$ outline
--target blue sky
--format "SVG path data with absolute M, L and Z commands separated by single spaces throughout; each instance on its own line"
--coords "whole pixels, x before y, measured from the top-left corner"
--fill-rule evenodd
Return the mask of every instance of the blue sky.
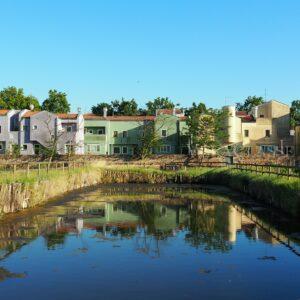
M 208 0 L 204 1 L 178 0 L 89 0 L 83 1 L 51 0 L 0 0 L 1 17 L 0 22 L 0 89 L 12 85 L 24 88 L 25 93 L 36 95 L 40 101 L 46 98 L 49 89 L 55 89 L 66 92 L 74 110 L 79 106 L 86 112 L 96 102 L 109 101 L 123 97 L 136 99 L 140 105 L 158 96 L 167 96 L 184 106 L 188 106 L 193 102 L 205 101 L 208 106 L 216 107 L 240 101 L 250 95 L 264 95 L 267 88 L 267 99 L 277 99 L 287 103 L 300 98 L 300 1 L 284 0 Z

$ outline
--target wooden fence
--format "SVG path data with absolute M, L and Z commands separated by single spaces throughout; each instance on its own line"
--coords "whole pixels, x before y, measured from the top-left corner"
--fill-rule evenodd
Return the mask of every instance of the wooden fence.
M 53 162 L 31 162 L 5 163 L 1 163 L 0 166 L 0 173 L 10 173 L 14 174 L 18 172 L 23 172 L 27 174 L 28 175 L 33 172 L 35 172 L 39 175 L 43 172 L 47 173 L 51 170 L 62 170 L 62 171 L 66 170 L 66 171 L 77 168 L 86 166 L 87 162 L 83 161 L 57 161 Z
M 220 167 L 224 167 L 236 170 L 243 171 L 253 172 L 259 174 L 263 174 L 280 176 L 289 177 L 300 178 L 300 169 L 292 166 L 276 165 L 268 165 L 250 164 L 246 164 L 238 163 L 230 164 L 226 162 L 194 162 L 186 164 L 182 162 L 172 162 L 174 163 L 165 164 L 161 169 L 170 170 L 178 170 L 185 167 L 206 167 L 210 168 L 211 167 L 215 168 Z
M 300 169 L 292 166 L 276 165 L 268 165 L 250 164 L 246 164 L 237 163 L 230 165 L 229 163 L 228 167 L 236 170 L 245 171 L 251 172 L 259 174 L 263 174 L 281 176 L 288 177 L 288 178 L 292 177 L 296 178 L 300 178 Z

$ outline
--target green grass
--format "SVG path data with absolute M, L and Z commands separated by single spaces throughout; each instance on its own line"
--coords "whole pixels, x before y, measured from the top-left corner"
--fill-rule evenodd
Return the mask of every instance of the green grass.
M 14 174 L 6 172 L 0 173 L 0 184 L 9 184 L 14 183 L 31 184 L 41 181 L 62 178 L 62 180 L 71 174 L 82 173 L 90 173 L 90 176 L 104 175 L 98 179 L 99 183 L 103 182 L 108 183 L 118 182 L 145 183 L 183 183 L 223 185 L 246 194 L 260 201 L 281 209 L 296 216 L 300 216 L 300 179 L 296 178 L 279 177 L 275 175 L 267 175 L 252 173 L 248 171 L 243 171 L 224 168 L 189 168 L 185 170 L 173 171 L 166 171 L 153 168 L 130 166 L 115 166 L 107 167 L 93 165 L 74 169 L 56 170 L 51 170 L 48 172 L 42 169 L 38 177 L 38 172 L 31 170 L 27 177 L 26 172 L 19 171 Z
M 29 174 L 27 176 L 26 170 L 21 171 L 17 171 L 14 175 L 12 172 L 0 172 L 0 184 L 22 183 L 25 184 L 32 184 L 39 181 L 47 180 L 52 178 L 63 177 L 67 175 L 65 174 L 73 174 L 84 171 L 88 171 L 88 167 L 79 167 L 81 168 L 77 168 L 68 170 L 67 167 L 64 171 L 62 170 L 55 170 L 55 169 L 47 171 L 45 170 L 41 170 L 39 175 L 37 170 L 30 170 Z
M 226 168 L 189 168 L 185 170 L 180 170 L 176 172 L 172 171 L 166 171 L 150 168 L 140 168 L 127 166 L 127 167 L 116 168 L 112 167 L 109 169 L 114 172 L 126 172 L 136 176 L 145 177 L 144 181 L 151 180 L 151 183 L 155 182 L 155 178 L 159 183 L 166 182 L 176 182 L 198 184 L 206 184 L 223 185 L 249 195 L 255 199 L 281 209 L 296 216 L 300 216 L 300 179 L 283 177 L 282 176 L 257 174 L 252 172 L 246 171 L 234 170 Z

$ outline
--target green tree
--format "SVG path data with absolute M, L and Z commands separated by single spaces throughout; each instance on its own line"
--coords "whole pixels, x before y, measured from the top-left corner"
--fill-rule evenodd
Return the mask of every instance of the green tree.
M 175 107 L 174 103 L 167 97 L 159 97 L 151 101 L 147 102 L 146 104 L 147 110 L 147 114 L 150 115 L 155 115 L 157 109 L 171 109 Z
M 138 105 L 134 99 L 127 101 L 126 100 L 122 98 L 122 102 L 121 100 L 119 107 L 119 112 L 117 112 L 121 115 L 126 115 L 130 116 L 137 115 L 138 113 Z
M 40 106 L 39 102 L 37 98 L 31 95 L 25 96 L 22 88 L 17 88 L 13 86 L 9 86 L 11 87 L 4 88 L 1 92 L 0 90 L 0 108 L 5 109 L 29 109 L 32 104 L 36 110 L 40 110 Z
M 217 149 L 223 144 L 227 135 L 224 129 L 225 119 L 227 115 L 227 111 L 212 109 L 207 109 L 205 104 L 201 103 L 198 105 L 194 104 L 192 108 L 188 110 L 188 117 L 186 122 L 188 127 L 188 135 L 190 139 L 191 147 L 194 152 L 198 153 L 198 150 L 201 150 L 201 161 L 205 155 L 205 151 L 208 149 L 212 150 Z
M 66 93 L 59 92 L 56 90 L 51 90 L 50 89 L 48 98 L 42 103 L 42 109 L 53 113 L 69 113 L 70 111 L 70 105 L 67 99 L 67 97 Z
M 245 112 L 249 113 L 253 107 L 263 104 L 265 102 L 263 98 L 263 97 L 252 96 L 248 96 L 245 100 L 244 103 L 237 103 L 237 107 L 236 105 L 238 111 L 247 111 Z
M 290 111 L 291 122 L 291 126 L 294 127 L 299 124 L 300 124 L 300 100 L 294 100 L 292 103 Z
M 145 121 L 140 127 L 140 145 L 138 150 L 138 154 L 139 158 L 144 159 L 152 154 L 152 150 L 160 145 L 160 138 L 156 129 L 155 124 L 153 121 Z
M 106 107 L 108 111 L 107 112 L 108 115 L 112 115 L 114 111 L 113 110 L 113 106 L 110 104 L 105 102 L 101 102 L 96 105 L 92 106 L 92 110 L 91 108 L 93 114 L 99 115 L 103 115 L 103 109 Z

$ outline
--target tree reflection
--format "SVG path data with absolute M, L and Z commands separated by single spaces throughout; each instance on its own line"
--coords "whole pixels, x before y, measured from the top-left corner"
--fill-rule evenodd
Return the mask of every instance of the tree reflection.
M 189 206 L 189 233 L 186 233 L 185 240 L 195 247 L 199 247 L 203 246 L 205 250 L 209 251 L 212 250 L 217 250 L 223 252 L 229 251 L 231 248 L 231 244 L 226 240 L 227 236 L 226 231 L 228 220 L 225 216 L 224 211 L 225 213 L 228 207 L 224 204 L 220 204 L 216 206 L 209 206 L 207 202 L 201 201 L 192 201 Z

